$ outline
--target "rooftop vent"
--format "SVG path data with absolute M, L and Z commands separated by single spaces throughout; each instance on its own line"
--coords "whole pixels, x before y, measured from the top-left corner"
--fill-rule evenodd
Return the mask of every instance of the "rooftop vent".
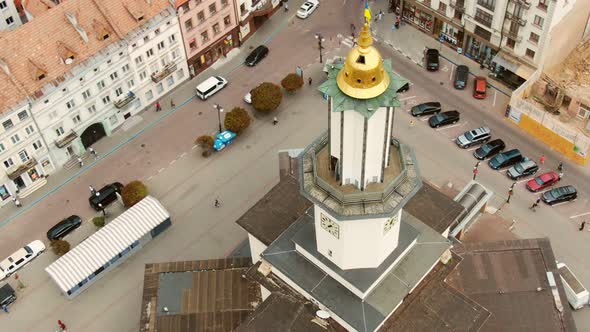
M 83 40 L 87 43 L 88 41 L 88 36 L 86 32 L 83 28 L 78 22 L 76 17 L 75 14 L 69 12 L 65 12 L 65 14 L 67 18 L 70 23 L 76 30 L 80 35 Z

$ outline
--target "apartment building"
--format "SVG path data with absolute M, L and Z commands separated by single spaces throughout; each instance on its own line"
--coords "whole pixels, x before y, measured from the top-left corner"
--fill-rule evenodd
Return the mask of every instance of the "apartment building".
M 41 177 L 65 166 L 75 164 L 78 156 L 83 155 L 92 144 L 126 124 L 130 125 L 140 120 L 136 114 L 188 78 L 188 69 L 179 26 L 175 11 L 167 0 L 68 0 L 52 8 L 45 14 L 37 16 L 30 22 L 18 29 L 4 34 L 0 42 L 0 120 L 5 131 L 0 136 L 4 149 L 0 154 L 4 169 L 0 173 L 0 183 L 9 195 L 26 189 L 37 175 Z M 19 135 L 20 141 L 12 137 Z M 21 47 L 28 44 L 35 47 Z
M 515 87 L 521 84 L 541 65 L 548 62 L 553 64 L 562 61 L 566 54 L 580 42 L 587 23 L 590 6 L 580 0 L 403 0 L 392 5 L 400 7 L 404 20 L 469 58 L 489 68 L 508 84 Z
M 279 7 L 281 0 L 236 0 L 237 15 L 239 19 L 239 38 L 240 42 L 244 42 L 247 39 L 261 26 L 262 26 Z
M 11 30 L 16 28 L 22 25 L 22 22 L 17 8 L 17 4 L 15 4 L 15 0 L 0 0 L 0 30 Z

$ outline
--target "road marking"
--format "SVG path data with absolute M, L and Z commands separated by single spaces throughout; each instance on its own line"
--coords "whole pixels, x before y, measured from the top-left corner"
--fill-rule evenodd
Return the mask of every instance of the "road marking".
M 590 212 L 586 212 L 586 213 L 579 214 L 577 215 L 571 216 L 568 218 L 572 219 L 583 216 L 588 215 L 590 214 Z
M 567 201 L 555 204 L 551 206 L 550 204 L 550 207 L 554 207 L 569 203 L 576 201 L 574 200 L 572 201 Z
M 348 37 L 342 40 L 342 44 L 343 44 L 349 47 L 350 49 L 353 45 L 353 43 L 350 39 L 350 37 Z
M 476 146 L 476 147 L 465 149 L 467 151 L 473 151 L 479 148 L 479 147 Z M 451 140 L 454 141 L 455 141 L 455 139 Z
M 497 91 L 495 89 L 494 91 L 493 106 L 495 106 L 496 102 Z
M 449 76 L 449 80 L 452 80 L 452 77 L 454 69 L 454 65 L 452 64 L 451 63 L 451 68 Z
M 436 131 L 440 131 L 452 128 L 463 125 L 459 123 L 456 124 L 452 125 L 439 128 L 435 129 Z
M 531 178 L 527 178 L 520 180 L 516 181 L 516 183 L 521 183 L 526 181 L 527 183 L 530 179 Z
M 173 165 L 176 161 L 176 159 L 171 161 L 170 160 L 169 165 Z
M 445 72 L 449 71 L 449 70 L 448 66 L 445 65 L 441 70 Z
M 147 181 L 149 181 L 154 177 L 152 176 L 151 176 L 147 178 Z
M 182 158 L 188 154 L 185 152 L 183 153 L 178 157 L 181 158 Z
M 197 145 L 193 145 L 193 147 L 191 149 L 193 150 L 197 148 L 199 146 Z
M 398 100 L 402 101 L 416 98 L 416 96 L 408 96 L 410 97 L 405 97 Z
M 424 122 L 429 120 L 429 117 L 419 117 L 419 119 L 418 117 L 419 121 Z
M 162 168 L 158 170 L 158 173 L 160 173 L 166 168 Z

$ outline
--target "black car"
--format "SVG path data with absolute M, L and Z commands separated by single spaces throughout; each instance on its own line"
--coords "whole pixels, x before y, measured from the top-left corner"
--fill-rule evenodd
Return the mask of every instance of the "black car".
M 473 154 L 476 159 L 481 160 L 491 157 L 497 154 L 505 149 L 505 143 L 500 139 L 495 139 L 483 145 L 479 148 L 475 150 Z
M 451 111 L 441 112 L 429 118 L 429 123 L 430 127 L 434 128 L 438 128 L 438 127 L 450 124 L 454 124 L 460 120 L 460 114 L 457 110 L 453 110 Z
M 244 63 L 248 66 L 254 66 L 257 64 L 264 58 L 268 55 L 269 51 L 269 50 L 266 46 L 262 45 L 260 45 L 251 52 L 247 57 Z
M 408 91 L 410 87 L 410 83 L 409 82 L 405 84 L 396 91 L 398 93 L 403 93 Z
M 71 232 L 77 228 L 81 225 L 82 221 L 80 217 L 75 215 L 73 215 L 64 219 L 50 229 L 47 233 L 47 239 L 52 240 L 60 239 Z
M 428 49 L 426 52 L 426 58 L 425 56 L 426 62 L 426 66 L 427 70 L 432 71 L 437 71 L 439 68 L 439 51 L 435 49 Z
M 469 75 L 469 69 L 467 66 L 463 65 L 458 65 L 455 73 L 454 86 L 457 89 L 464 89 L 466 86 L 468 81 Z
M 438 102 L 425 102 L 427 103 L 420 104 L 412 107 L 411 110 L 411 115 L 416 117 L 425 115 L 429 115 L 437 113 L 441 111 L 441 104 Z
M 489 160 L 488 164 L 492 169 L 496 170 L 514 165 L 525 160 L 521 153 L 518 149 L 514 149 L 496 155 L 496 156 Z
M 557 203 L 571 201 L 577 199 L 577 191 L 574 186 L 569 185 L 567 186 L 560 187 L 544 192 L 542 196 L 542 200 L 549 205 L 553 205 Z
M 100 211 L 102 209 L 97 205 L 100 204 L 105 207 L 117 199 L 117 194 L 120 194 L 123 188 L 123 184 L 116 182 L 105 186 L 98 191 L 94 194 L 89 197 L 89 203 L 96 211 Z
M 17 299 L 16 294 L 14 290 L 9 284 L 6 284 L 0 288 L 0 307 L 4 307 L 5 306 L 7 307 Z

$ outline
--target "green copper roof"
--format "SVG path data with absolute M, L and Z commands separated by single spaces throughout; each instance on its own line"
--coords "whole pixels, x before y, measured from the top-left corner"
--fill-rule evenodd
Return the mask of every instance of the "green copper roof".
M 369 99 L 357 99 L 344 94 L 338 87 L 336 78 L 339 72 L 345 64 L 327 65 L 328 75 L 328 80 L 319 86 L 318 90 L 326 94 L 332 98 L 332 111 L 337 112 L 352 110 L 357 111 L 366 118 L 370 118 L 379 107 L 399 107 L 401 105 L 397 96 L 397 90 L 409 81 L 394 73 L 391 66 L 391 60 L 387 59 L 383 61 L 383 66 L 390 78 L 390 83 L 386 91 L 377 97 Z

